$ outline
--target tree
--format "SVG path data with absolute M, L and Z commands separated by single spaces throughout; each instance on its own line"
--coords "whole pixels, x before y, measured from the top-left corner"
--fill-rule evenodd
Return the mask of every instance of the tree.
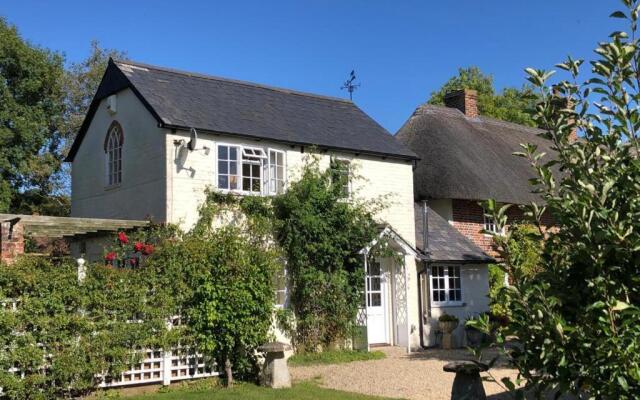
M 502 120 L 529 126 L 536 126 L 535 122 L 532 117 L 532 111 L 535 107 L 536 97 L 530 86 L 524 86 L 520 89 L 509 87 L 503 89 L 502 93 L 497 94 L 495 90 L 492 76 L 483 73 L 478 67 L 473 66 L 466 68 L 459 68 L 458 75 L 451 78 L 437 91 L 432 93 L 428 103 L 436 105 L 444 105 L 444 96 L 449 92 L 462 89 L 472 89 L 478 91 L 478 107 L 480 114 L 490 116 Z
M 64 80 L 65 102 L 65 108 L 63 130 L 69 146 L 79 130 L 91 102 L 101 81 L 108 63 L 109 58 L 120 59 L 126 58 L 126 52 L 101 47 L 98 41 L 93 40 L 90 45 L 91 47 L 89 56 L 84 60 L 80 62 L 72 64 L 65 72 Z
M 535 116 L 536 123 L 546 131 L 542 135 L 553 142 L 557 155 L 553 160 L 538 152 L 535 145 L 523 144 L 523 151 L 516 154 L 529 160 L 537 176 L 533 183 L 544 199 L 544 206 L 532 205 L 527 211 L 546 238 L 543 244 L 540 272 L 531 276 L 515 265 L 507 265 L 513 277 L 513 286 L 502 289 L 500 295 L 509 312 L 510 323 L 496 335 L 498 343 L 503 345 L 508 337 L 517 339 L 518 345 L 509 347 L 507 352 L 529 389 L 540 398 L 549 390 L 577 395 L 582 398 L 635 399 L 640 393 L 640 253 L 640 165 L 638 158 L 640 121 L 640 48 L 637 36 L 639 0 L 623 0 L 626 10 L 613 12 L 612 17 L 625 19 L 629 25 L 628 31 L 614 32 L 594 50 L 598 57 L 591 62 L 592 77 L 583 83 L 579 81 L 582 60 L 568 59 L 556 67 L 568 72 L 569 77 L 551 86 L 548 82 L 554 72 L 527 68 L 528 79 L 542 98 Z M 553 218 L 560 229 L 545 232 L 539 219 L 546 210 Z M 494 202 L 488 202 L 487 207 L 492 210 L 499 225 L 506 224 L 506 207 L 496 207 Z M 499 239 L 500 250 L 508 264 L 513 251 L 508 240 Z M 574 128 L 581 131 L 583 139 L 575 142 L 569 139 Z
M 0 149 L 0 212 L 14 211 L 19 204 L 21 210 L 49 201 L 47 196 L 55 191 L 62 162 L 61 149 L 64 143 L 64 138 L 59 128 L 61 123 L 63 111 L 63 92 L 61 83 L 63 78 L 63 59 L 60 54 L 32 45 L 21 38 L 16 28 L 0 18 Z M 26 193 L 31 202 L 28 206 L 21 205 L 21 197 Z

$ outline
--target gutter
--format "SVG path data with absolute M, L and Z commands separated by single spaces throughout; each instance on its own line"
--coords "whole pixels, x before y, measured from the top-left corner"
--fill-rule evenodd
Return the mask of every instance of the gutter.
M 352 148 L 347 148 L 335 146 L 320 145 L 316 143 L 301 142 L 285 140 L 247 134 L 243 134 L 227 132 L 214 131 L 196 127 L 197 130 L 206 133 L 218 136 L 221 135 L 225 135 L 252 139 L 258 141 L 272 141 L 278 143 L 282 143 L 294 146 L 300 146 L 315 147 L 319 149 L 327 149 L 341 151 L 358 155 L 363 154 L 385 158 L 389 158 L 415 162 L 421 159 L 416 155 L 404 155 L 362 150 L 356 150 Z M 160 128 L 188 131 L 192 128 L 190 127 L 162 122 L 158 124 Z

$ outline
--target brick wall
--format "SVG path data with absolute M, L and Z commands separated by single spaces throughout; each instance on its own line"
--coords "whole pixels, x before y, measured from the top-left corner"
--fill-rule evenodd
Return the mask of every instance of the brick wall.
M 20 223 L 13 223 L 9 221 L 0 223 L 0 263 L 11 264 L 14 262 L 19 255 L 24 254 L 24 234 L 23 225 Z
M 478 201 L 470 200 L 462 200 L 452 199 L 452 218 L 454 227 L 488 254 L 494 257 L 498 255 L 493 247 L 493 240 L 491 236 L 481 232 L 484 227 L 483 209 L 478 203 Z M 521 210 L 516 207 L 512 207 L 507 211 L 508 221 L 511 222 L 522 220 L 524 216 Z M 543 219 L 544 228 L 554 225 L 549 215 L 545 215 Z

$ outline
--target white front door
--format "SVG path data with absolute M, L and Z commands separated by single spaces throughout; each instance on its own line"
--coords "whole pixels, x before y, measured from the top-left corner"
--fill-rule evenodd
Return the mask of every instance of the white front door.
M 381 265 L 379 260 L 370 259 L 367 265 L 366 290 L 367 330 L 368 340 L 369 344 L 377 344 L 388 343 L 388 337 L 386 309 L 386 284 Z

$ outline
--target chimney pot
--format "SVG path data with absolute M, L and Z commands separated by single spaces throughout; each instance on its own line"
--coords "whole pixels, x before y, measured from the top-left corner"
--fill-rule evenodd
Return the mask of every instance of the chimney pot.
M 447 93 L 444 97 L 444 102 L 447 107 L 456 108 L 460 110 L 467 118 L 477 118 L 479 115 L 477 104 L 477 91 L 470 89 L 463 89 Z

